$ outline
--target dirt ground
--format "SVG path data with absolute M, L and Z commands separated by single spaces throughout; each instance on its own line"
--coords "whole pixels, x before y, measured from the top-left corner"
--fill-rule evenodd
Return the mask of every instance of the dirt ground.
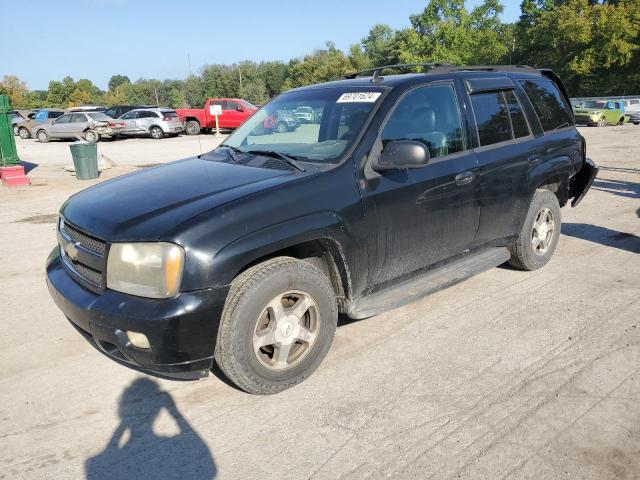
M 563 234 L 552 262 L 533 274 L 500 267 L 395 311 L 360 321 L 341 321 L 331 351 L 316 373 L 302 385 L 274 396 L 260 397 L 241 393 L 216 376 L 196 382 L 172 382 L 146 377 L 102 357 L 72 329 L 50 298 L 45 284 L 44 261 L 55 243 L 55 214 L 66 197 L 96 181 L 80 182 L 60 168 L 69 162 L 68 144 L 18 141 L 18 151 L 31 169 L 32 187 L 10 190 L 0 187 L 0 319 L 0 479 L 150 478 L 293 479 L 379 478 L 556 479 L 638 479 L 640 472 L 640 127 L 581 128 L 588 141 L 588 153 L 602 169 L 590 193 L 578 208 L 563 208 Z M 141 139 L 100 143 L 98 148 L 120 166 L 103 172 L 100 181 L 142 166 L 196 154 L 213 146 L 217 139 L 204 135 L 161 140 Z

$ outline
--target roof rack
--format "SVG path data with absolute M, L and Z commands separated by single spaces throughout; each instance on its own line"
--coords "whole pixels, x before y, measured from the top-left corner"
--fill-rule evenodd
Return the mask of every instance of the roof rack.
M 380 66 L 360 71 L 346 75 L 345 78 L 349 79 L 353 79 L 359 76 L 363 76 L 365 74 L 372 74 L 374 81 L 380 76 L 380 72 L 386 69 L 401 69 L 417 67 L 429 68 L 442 67 L 453 67 L 454 65 L 447 63 L 412 63 L 410 64 L 396 64 Z

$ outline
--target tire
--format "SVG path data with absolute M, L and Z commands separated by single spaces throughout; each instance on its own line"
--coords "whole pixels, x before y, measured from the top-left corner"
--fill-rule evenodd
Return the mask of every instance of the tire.
M 88 130 L 84 132 L 83 136 L 84 140 L 90 143 L 97 143 L 99 139 L 99 134 L 91 130 Z
M 599 127 L 606 127 L 607 125 L 606 119 L 603 115 L 598 121 L 596 125 Z
M 210 128 L 203 128 L 202 130 L 201 128 L 201 133 L 206 134 L 210 134 L 212 131 L 212 129 Z
M 277 125 L 276 129 L 278 133 L 286 133 L 288 130 L 287 124 L 284 122 L 279 122 Z
M 638 125 L 640 125 L 640 122 L 634 122 L 633 124 L 637 126 Z
M 154 139 L 160 139 L 164 137 L 164 133 L 162 129 L 160 127 L 156 126 L 152 126 L 149 131 L 150 136 Z
M 15 136 L 19 135 L 19 130 L 18 126 L 14 125 L 13 126 L 13 132 L 14 136 Z
M 521 232 L 517 241 L 509 247 L 511 252 L 511 258 L 509 262 L 513 267 L 530 271 L 536 270 L 544 266 L 551 258 L 557 246 L 561 229 L 561 216 L 560 207 L 556 195 L 551 191 L 539 189 L 535 193 L 532 200 Z M 547 226 L 541 231 L 543 216 Z M 541 236 L 545 236 L 543 241 L 539 241 Z
M 31 135 L 28 129 L 24 127 L 20 127 L 18 131 L 18 134 L 21 139 L 28 139 L 32 136 Z
M 625 121 L 624 117 L 620 119 L 617 125 L 620 126 L 624 125 L 624 119 Z
M 50 140 L 50 138 L 48 134 L 45 130 L 39 130 L 36 135 L 37 138 L 40 143 L 48 143 Z
M 185 132 L 189 135 L 196 135 L 200 134 L 201 130 L 200 124 L 196 121 L 191 120 L 193 121 L 188 121 L 185 126 Z
M 316 267 L 307 262 L 289 257 L 277 257 L 252 267 L 241 274 L 232 282 L 221 319 L 214 356 L 219 367 L 232 382 L 246 392 L 260 395 L 277 393 L 300 383 L 310 376 L 327 354 L 335 333 L 338 312 L 335 294 L 327 277 Z M 298 305 L 302 316 L 294 315 L 292 306 Z M 279 305 L 279 316 L 273 306 Z

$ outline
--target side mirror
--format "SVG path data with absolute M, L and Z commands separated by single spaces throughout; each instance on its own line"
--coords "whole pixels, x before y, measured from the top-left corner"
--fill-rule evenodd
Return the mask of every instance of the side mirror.
M 429 163 L 430 157 L 428 148 L 421 142 L 405 140 L 399 140 L 388 143 L 382 152 L 379 158 L 374 158 L 371 163 L 372 169 L 379 172 L 389 170 L 408 169 L 419 168 Z

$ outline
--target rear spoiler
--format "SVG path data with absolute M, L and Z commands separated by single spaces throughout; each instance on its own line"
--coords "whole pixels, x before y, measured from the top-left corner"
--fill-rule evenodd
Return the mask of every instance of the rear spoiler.
M 569 107 L 571 106 L 571 103 L 569 95 L 564 85 L 559 76 L 554 73 L 551 69 L 539 69 L 540 73 L 544 76 L 550 79 L 557 86 Z

